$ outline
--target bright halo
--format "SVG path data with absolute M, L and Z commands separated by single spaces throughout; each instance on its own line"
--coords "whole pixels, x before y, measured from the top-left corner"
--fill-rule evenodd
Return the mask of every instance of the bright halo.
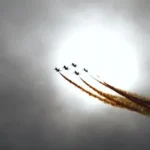
M 64 65 L 65 65 L 73 69 L 75 69 L 70 66 L 72 62 L 76 63 L 80 65 L 78 69 L 81 71 L 83 67 L 87 68 L 91 74 L 96 75 L 100 75 L 101 79 L 115 86 L 129 90 L 133 84 L 137 80 L 138 74 L 138 67 L 136 54 L 133 46 L 121 34 L 121 32 L 117 32 L 116 30 L 112 30 L 103 28 L 98 25 L 91 25 L 77 28 L 62 35 L 56 51 L 56 64 L 62 67 Z M 69 91 L 81 96 L 85 98 L 85 94 L 81 92 L 71 85 L 68 84 L 63 86 Z M 102 90 L 106 92 L 111 92 L 106 88 L 102 87 L 92 80 L 86 77 L 91 84 Z M 81 85 L 81 81 L 74 75 L 73 76 L 73 71 L 69 71 L 68 77 L 74 80 Z M 64 72 L 65 74 L 68 72 Z M 83 86 L 86 87 L 88 86 Z

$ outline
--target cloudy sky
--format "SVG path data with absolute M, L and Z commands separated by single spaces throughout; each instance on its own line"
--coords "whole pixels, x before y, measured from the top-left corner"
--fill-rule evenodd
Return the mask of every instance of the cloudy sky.
M 54 66 L 62 62 L 58 60 L 58 55 L 61 48 L 61 42 L 68 36 L 69 32 L 74 32 L 83 25 L 88 24 L 94 24 L 100 20 L 109 30 L 113 28 L 121 33 L 132 46 L 136 52 L 138 63 L 138 78 L 132 86 L 132 90 L 148 96 L 150 91 L 149 71 L 150 63 L 149 41 L 150 37 L 150 21 L 149 17 L 150 9 L 150 1 L 148 0 L 56 0 L 0 0 L 0 148 L 17 150 L 23 149 L 36 149 L 55 150 L 64 149 L 68 150 L 73 149 L 77 149 L 81 150 L 85 149 L 90 150 L 126 149 L 131 150 L 136 149 L 141 149 L 148 150 L 150 145 L 150 122 L 149 118 L 126 110 L 116 109 L 112 107 L 97 103 L 97 105 L 88 103 L 82 102 L 82 98 L 75 94 L 66 90 L 59 84 L 60 76 L 53 71 Z M 65 57 L 65 52 L 61 57 Z

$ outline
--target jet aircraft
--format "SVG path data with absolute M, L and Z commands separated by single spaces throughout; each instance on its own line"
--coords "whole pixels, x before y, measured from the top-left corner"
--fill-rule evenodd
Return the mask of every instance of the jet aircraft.
M 55 67 L 55 69 L 53 69 L 57 72 L 60 72 L 60 69 Z
M 79 72 L 75 71 L 74 73 L 77 75 L 79 75 Z
M 88 70 L 86 68 L 82 69 L 86 72 L 88 72 Z
M 69 68 L 68 67 L 64 65 L 63 67 L 65 70 L 69 70 Z
M 77 67 L 77 64 L 74 63 L 70 64 L 74 67 Z

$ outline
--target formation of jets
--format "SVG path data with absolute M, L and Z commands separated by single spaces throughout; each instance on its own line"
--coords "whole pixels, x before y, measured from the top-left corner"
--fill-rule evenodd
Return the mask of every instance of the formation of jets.
M 54 70 L 57 72 L 59 72 L 62 71 L 58 68 L 56 66 Z M 64 65 L 63 68 L 63 69 L 68 70 L 69 70 L 69 67 Z M 77 64 L 74 63 L 70 64 L 74 67 L 77 67 Z M 81 74 L 79 72 L 75 71 L 73 72 L 77 75 Z M 84 73 L 85 72 L 87 72 L 89 71 L 85 68 L 83 68 Z

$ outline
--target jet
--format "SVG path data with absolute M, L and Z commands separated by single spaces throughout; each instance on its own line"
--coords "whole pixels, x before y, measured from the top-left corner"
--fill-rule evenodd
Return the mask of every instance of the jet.
M 74 73 L 77 75 L 79 75 L 79 72 L 75 71 Z
M 77 67 L 77 64 L 72 63 L 71 65 L 74 67 Z
M 58 68 L 53 69 L 57 71 L 55 72 L 60 72 L 60 69 Z
M 86 72 L 87 72 L 89 71 L 85 68 L 82 69 Z
M 68 67 L 64 65 L 63 68 L 66 70 L 70 69 Z

